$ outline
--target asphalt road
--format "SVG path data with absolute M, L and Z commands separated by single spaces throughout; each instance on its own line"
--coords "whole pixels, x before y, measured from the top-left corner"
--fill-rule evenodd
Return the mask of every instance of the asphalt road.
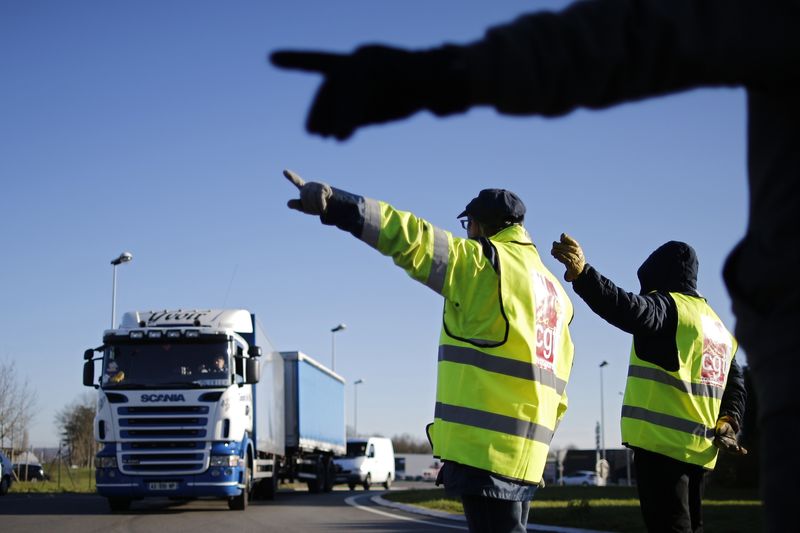
M 302 532 L 317 531 L 369 533 L 374 532 L 435 532 L 466 530 L 465 524 L 413 514 L 375 505 L 369 498 L 382 491 L 343 490 L 338 487 L 333 492 L 325 494 L 310 494 L 304 491 L 282 490 L 273 502 L 253 501 L 246 511 L 230 511 L 223 500 L 197 500 L 185 502 L 162 500 L 148 500 L 136 501 L 128 512 L 111 514 L 104 498 L 94 495 L 44 495 L 12 493 L 0 498 L 0 532 L 74 532 L 78 533 L 103 532 L 160 533 L 183 532 Z

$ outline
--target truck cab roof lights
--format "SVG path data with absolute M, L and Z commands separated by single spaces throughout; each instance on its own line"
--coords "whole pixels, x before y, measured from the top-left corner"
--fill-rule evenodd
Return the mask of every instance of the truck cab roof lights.
M 152 330 L 147 333 L 148 338 L 155 339 L 161 338 L 163 336 L 163 332 L 159 330 Z
M 130 338 L 133 339 L 141 339 L 145 336 L 143 331 L 131 331 L 130 334 Z
M 190 338 L 198 338 L 200 334 L 201 333 L 197 330 L 186 330 L 184 333 L 185 337 Z
M 171 330 L 166 333 L 167 338 L 178 338 L 181 336 L 181 332 L 178 330 Z

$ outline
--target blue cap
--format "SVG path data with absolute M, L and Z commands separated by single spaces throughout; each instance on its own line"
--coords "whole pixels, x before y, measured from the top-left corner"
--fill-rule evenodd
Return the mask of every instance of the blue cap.
M 468 217 L 483 223 L 500 224 L 507 222 L 517 223 L 523 221 L 526 210 L 524 203 L 515 193 L 504 189 L 485 189 L 480 191 L 479 195 L 468 203 L 465 209 L 457 218 Z

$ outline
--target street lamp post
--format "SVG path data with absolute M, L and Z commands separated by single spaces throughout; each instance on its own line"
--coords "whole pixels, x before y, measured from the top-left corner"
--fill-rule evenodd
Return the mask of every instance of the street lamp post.
M 606 454 L 604 434 L 605 425 L 604 422 L 604 403 L 603 380 L 603 368 L 608 365 L 608 362 L 604 360 L 599 364 L 600 372 L 600 398 L 601 420 L 601 447 L 602 459 L 605 460 L 606 458 Z
M 112 288 L 112 304 L 111 325 L 111 329 L 114 329 L 116 317 L 115 316 L 116 292 L 116 267 L 121 264 L 129 262 L 133 259 L 131 252 L 124 252 L 111 261 L 113 273 Z
M 340 331 L 345 330 L 347 326 L 342 322 L 335 327 L 331 329 L 331 370 L 335 371 L 335 334 Z
M 358 388 L 357 386 L 364 383 L 364 379 L 359 379 L 354 382 L 354 429 L 353 429 L 355 438 L 358 437 L 357 426 L 358 400 Z

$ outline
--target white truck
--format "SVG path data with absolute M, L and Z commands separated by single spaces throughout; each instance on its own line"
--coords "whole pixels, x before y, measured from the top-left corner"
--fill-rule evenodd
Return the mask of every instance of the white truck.
M 330 491 L 336 479 L 333 458 L 346 453 L 344 379 L 301 352 L 275 352 L 254 315 L 243 309 L 213 309 L 207 310 L 126 312 L 118 329 L 104 331 L 103 345 L 85 352 L 83 384 L 98 389 L 95 437 L 102 446 L 95 459 L 97 492 L 106 497 L 112 511 L 128 510 L 133 500 L 151 497 L 193 498 L 212 497 L 228 499 L 229 509 L 245 510 L 250 498 L 274 499 L 280 477 L 306 481 L 311 492 Z M 95 380 L 95 361 L 102 361 L 103 374 Z

